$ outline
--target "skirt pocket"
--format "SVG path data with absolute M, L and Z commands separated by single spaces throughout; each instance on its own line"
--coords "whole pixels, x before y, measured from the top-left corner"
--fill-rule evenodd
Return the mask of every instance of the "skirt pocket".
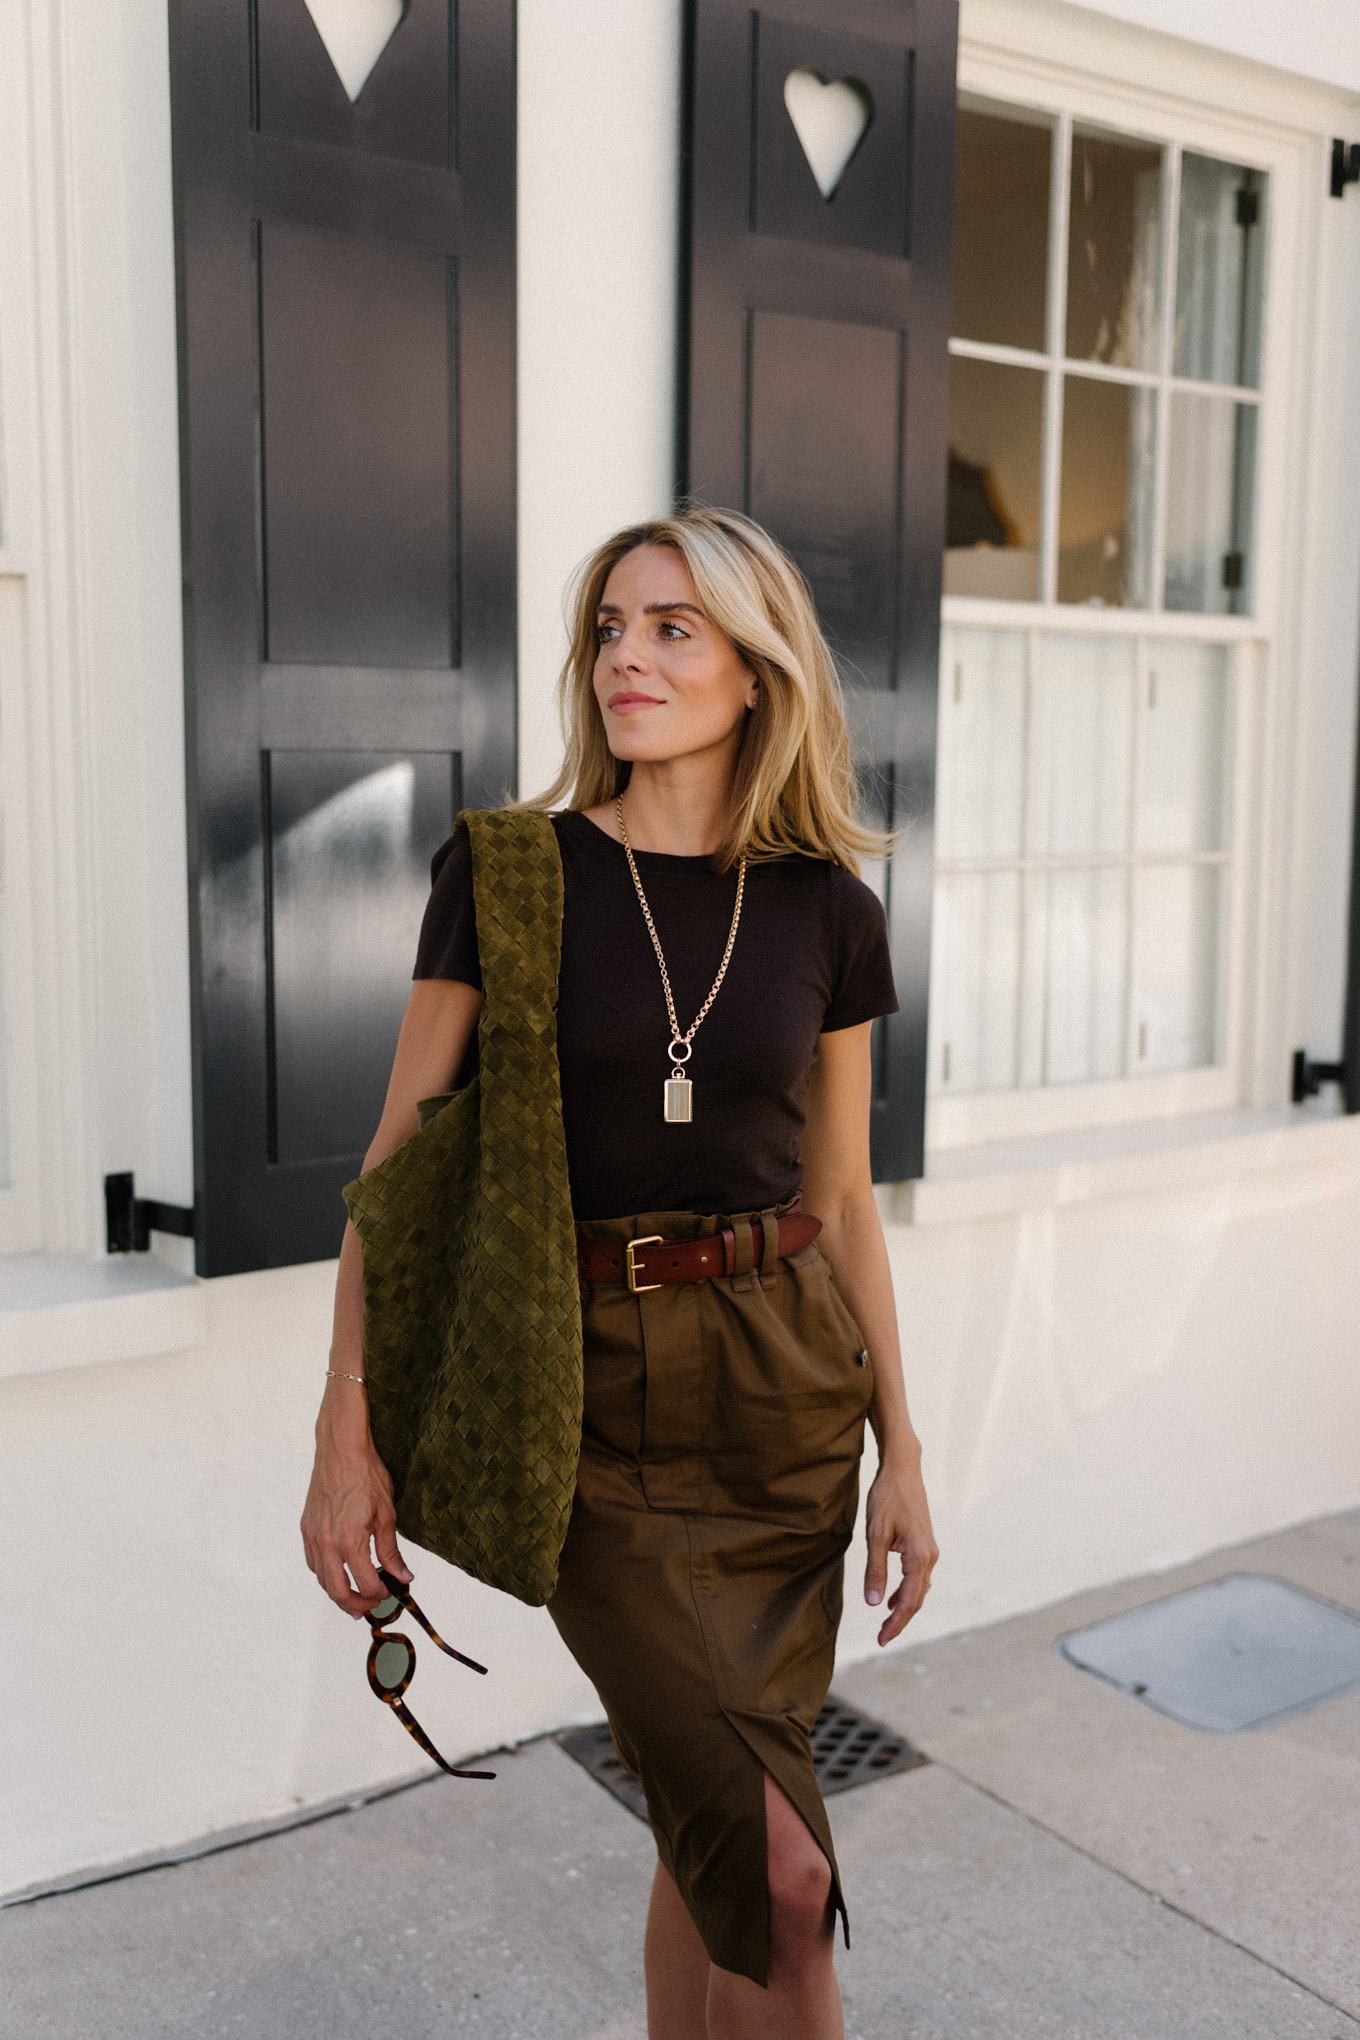
M 794 1257 L 782 1263 L 775 1287 L 734 1294 L 716 1283 L 704 1314 L 709 1415 L 703 1446 L 713 1485 L 713 1505 L 815 1533 L 840 1520 L 854 1491 L 873 1379 L 858 1327 L 832 1283 L 828 1263 L 814 1249 L 808 1258 Z

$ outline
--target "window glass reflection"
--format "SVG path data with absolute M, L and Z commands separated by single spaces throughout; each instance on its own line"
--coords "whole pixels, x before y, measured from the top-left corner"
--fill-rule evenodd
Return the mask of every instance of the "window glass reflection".
M 7 1058 L 0 1051 L 0 1190 L 12 1189 L 12 1171 Z M 7 1031 L 5 1024 L 8 1016 L 8 1001 L 5 983 L 5 956 L 4 943 L 0 939 L 0 1044 L 5 1043 Z
M 1262 289 L 1264 178 L 1249 170 L 1186 151 L 1181 168 L 1173 372 L 1180 377 L 1252 388 L 1258 386 Z
M 1038 596 L 1044 375 L 1042 371 L 957 356 L 951 359 L 947 517 L 944 592 L 1033 602 Z
M 1123 852 L 1128 842 L 1135 658 L 1133 643 L 1120 637 L 1053 635 L 1040 640 L 1034 682 L 1034 774 L 1030 850 L 1040 856 L 1072 856 Z
M 1042 915 L 1045 982 L 1043 990 L 1043 1033 L 1039 1081 L 1048 1084 L 1100 1081 L 1122 1075 L 1125 1059 L 1129 879 L 1124 867 L 1050 871 L 1036 882 L 1037 910 Z
M 1066 351 L 1069 358 L 1143 369 L 1155 368 L 1159 303 L 1161 150 L 1107 137 L 1077 133 L 1073 135 L 1071 164 Z
M 1177 390 L 1171 396 L 1164 604 L 1169 611 L 1247 615 L 1251 611 L 1251 536 L 1257 419 L 1256 406 Z
M 1188 642 L 1161 641 L 1148 644 L 1138 815 L 1138 848 L 1150 852 L 1217 851 L 1226 847 L 1228 782 L 1231 745 L 1226 647 Z
M 1223 979 L 1224 913 L 1226 886 L 1219 866 L 1187 864 L 1145 868 L 1135 874 L 1137 979 L 1135 1009 L 1137 1041 L 1135 1071 L 1148 1073 L 1209 1066 L 1222 1059 L 1220 988 Z
M 1052 131 L 1050 125 L 960 108 L 958 116 L 955 199 L 953 334 L 961 338 L 1040 351 L 1044 350 Z
M 958 874 L 941 878 L 936 888 L 930 996 L 931 1085 L 936 1090 L 963 1093 L 1013 1088 L 1017 1080 L 1016 1059 L 1020 941 L 1020 878 L 1016 872 Z
M 1156 397 L 1152 389 L 1070 375 L 1065 379 L 1059 528 L 1058 601 L 1065 603 L 1141 607 L 1148 603 L 1153 535 Z
M 1022 848 L 1025 697 L 1025 647 L 1022 635 L 978 630 L 946 630 L 942 643 L 936 803 L 936 852 L 943 858 L 1018 856 Z

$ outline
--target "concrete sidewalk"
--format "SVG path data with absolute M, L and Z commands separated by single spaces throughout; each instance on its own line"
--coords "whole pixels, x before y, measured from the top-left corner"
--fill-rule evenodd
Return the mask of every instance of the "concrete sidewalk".
M 840 1674 L 836 1692 L 909 1734 L 933 1764 L 829 1801 L 854 1927 L 854 1948 L 840 1959 L 849 2034 L 868 2040 L 1260 2040 L 1354 2040 L 1360 2033 L 1360 1692 L 1254 1734 L 1209 1737 L 1182 1728 L 1080 1673 L 1054 1655 L 1053 1639 L 1071 1628 L 1228 1572 L 1266 1572 L 1360 1611 L 1360 1512 L 1326 1520 Z M 428 2040 L 459 2033 L 504 2040 L 643 2040 L 641 1939 L 653 1854 L 648 1832 L 549 1741 L 499 1759 L 495 1787 L 437 1780 L 362 1810 L 181 1866 L 0 1913 L 0 2032 L 6 2040 L 187 2040 L 242 2033 L 258 2040 Z

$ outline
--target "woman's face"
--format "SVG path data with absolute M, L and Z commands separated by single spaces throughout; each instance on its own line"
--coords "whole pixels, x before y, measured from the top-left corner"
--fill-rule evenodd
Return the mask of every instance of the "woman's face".
M 680 555 L 670 547 L 639 546 L 624 556 L 609 574 L 597 616 L 598 649 L 593 684 L 612 755 L 630 761 L 662 762 L 736 745 L 744 716 L 758 698 L 758 683 L 729 638 L 704 616 L 688 569 Z

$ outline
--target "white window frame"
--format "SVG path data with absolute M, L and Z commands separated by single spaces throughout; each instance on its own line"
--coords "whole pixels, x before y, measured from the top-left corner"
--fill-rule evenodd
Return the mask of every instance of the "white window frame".
M 89 1251 L 100 1242 L 98 1109 L 93 1062 L 97 1034 L 87 758 L 82 535 L 77 509 L 80 463 L 71 276 L 69 50 L 63 11 L 31 0 L 0 15 L 0 387 L 0 972 L 0 1045 L 9 1116 L 8 1168 L 0 1168 L 0 1253 Z
M 963 0 L 958 90 L 969 102 L 1025 109 L 1057 129 L 1050 226 L 1061 254 L 1051 266 L 1050 292 L 1065 266 L 1068 154 L 1073 123 L 1168 148 L 1163 204 L 1175 204 L 1174 166 L 1182 149 L 1256 169 L 1268 179 L 1250 617 L 1202 616 L 1153 608 L 1113 610 L 946 595 L 941 606 L 944 626 L 1113 635 L 1138 641 L 1140 663 L 1160 639 L 1204 639 L 1229 647 L 1235 732 L 1224 1063 L 1183 1073 L 928 1099 L 927 1151 L 1182 1115 L 1286 1102 L 1293 999 L 1286 988 L 1301 959 L 1306 932 L 1291 928 L 1285 907 L 1301 873 L 1295 802 L 1300 736 L 1322 629 L 1314 611 L 1325 599 L 1324 558 L 1306 481 L 1318 458 L 1335 372 L 1327 280 L 1319 267 L 1329 93 L 1207 50 L 1200 51 L 1091 15 L 1077 17 L 1015 0 Z M 1050 400 L 1045 409 L 1044 484 L 1054 490 L 1061 456 L 1061 405 Z M 1042 588 L 1054 587 L 1057 522 L 1046 508 Z M 1161 436 L 1155 517 L 1159 539 L 1166 515 L 1166 431 Z M 1048 368 L 1061 369 L 1064 332 L 1050 302 Z M 1164 235 L 1162 288 L 1175 296 L 1170 233 Z M 1165 358 L 1152 377 L 1105 371 L 1111 380 L 1155 382 L 1170 370 Z M 1000 360 L 1014 351 L 967 345 L 957 352 Z

